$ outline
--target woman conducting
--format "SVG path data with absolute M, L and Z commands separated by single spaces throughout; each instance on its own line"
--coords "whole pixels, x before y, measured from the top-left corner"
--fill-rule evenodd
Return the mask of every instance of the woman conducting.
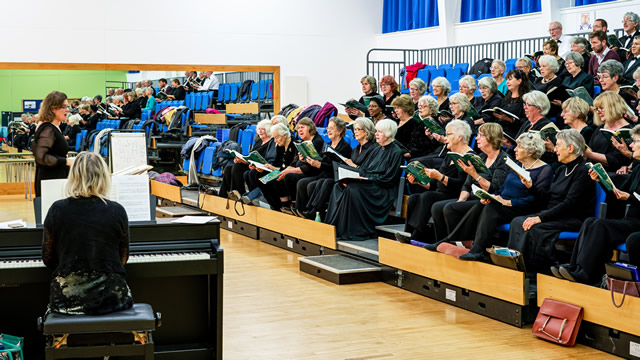
M 359 169 L 359 178 L 351 182 L 339 182 L 334 186 L 325 222 L 336 226 L 336 239 L 355 240 L 367 240 L 376 236 L 375 226 L 382 224 L 387 217 L 394 201 L 401 171 L 400 166 L 403 160 L 402 152 L 393 141 L 398 125 L 392 120 L 386 119 L 376 123 L 376 140 L 379 145 L 371 156 L 371 160 Z
M 131 293 L 126 283 L 124 265 L 129 257 L 129 231 L 127 214 L 120 204 L 106 199 L 110 186 L 110 177 L 106 164 L 98 154 L 84 152 L 78 155 L 72 166 L 65 190 L 68 198 L 54 202 L 48 212 L 44 222 L 44 234 L 42 256 L 44 264 L 53 271 L 50 284 L 50 311 L 67 314 L 104 314 L 130 308 L 133 304 Z
M 35 182 L 35 189 L 36 197 L 41 197 L 42 193 L 41 188 L 41 181 L 44 180 L 66 178 L 70 167 L 74 159 L 65 157 L 69 149 L 68 144 L 60 129 L 60 124 L 66 120 L 66 116 L 69 111 L 66 94 L 58 91 L 53 91 L 46 96 L 42 103 L 39 113 L 40 124 L 36 129 L 32 151 L 34 155 L 36 165 Z

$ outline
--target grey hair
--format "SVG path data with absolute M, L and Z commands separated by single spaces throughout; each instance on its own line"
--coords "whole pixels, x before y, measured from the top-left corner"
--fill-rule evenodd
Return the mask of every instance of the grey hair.
M 544 142 L 538 133 L 527 132 L 523 133 L 516 139 L 516 143 L 524 149 L 527 153 L 532 155 L 533 158 L 538 159 L 545 153 L 545 144 Z
M 598 69 L 598 74 L 607 73 L 612 79 L 614 76 L 618 76 L 618 81 L 619 83 L 624 72 L 624 67 L 619 61 L 612 59 L 605 61 L 601 63 L 600 67 Z
M 528 103 L 540 109 L 543 116 L 547 115 L 550 109 L 550 103 L 546 94 L 537 90 L 533 90 L 523 95 L 523 101 Z
M 78 124 L 82 118 L 82 116 L 78 114 L 74 114 L 74 115 L 69 116 L 67 120 L 69 124 L 69 125 L 73 126 Z
M 354 122 L 354 128 L 357 124 L 358 125 L 367 133 L 366 137 L 368 141 L 372 141 L 375 137 L 375 133 L 376 131 L 374 123 L 369 118 L 363 117 L 358 117 Z
M 630 18 L 631 22 L 636 23 L 636 30 L 638 26 L 637 24 L 640 22 L 640 16 L 637 14 L 632 12 L 628 12 L 624 14 L 623 19 L 628 18 Z
M 424 95 L 424 94 L 426 91 L 426 86 L 425 82 L 422 79 L 416 78 L 409 83 L 410 87 L 411 85 L 415 85 L 420 95 Z
M 452 132 L 456 135 L 462 136 L 463 141 L 468 144 L 471 137 L 472 132 L 470 126 L 466 121 L 458 120 L 451 120 L 446 126 L 446 130 L 450 130 Z
M 290 126 L 289 125 L 287 118 L 282 115 L 276 115 L 271 118 L 272 127 L 273 125 L 274 127 L 273 122 L 275 120 L 279 121 L 278 122 L 286 127 Z
M 562 140 L 566 147 L 573 145 L 574 149 L 573 153 L 579 156 L 583 156 L 586 144 L 584 139 L 582 135 L 578 131 L 574 129 L 564 129 L 559 131 L 556 135 L 557 140 Z
M 558 71 L 559 65 L 555 57 L 551 55 L 543 55 L 539 58 L 538 62 L 541 64 L 543 63 L 547 64 L 550 69 L 555 73 Z
M 288 139 L 292 138 L 291 137 L 291 133 L 287 127 L 284 124 L 280 123 L 271 126 L 271 133 L 274 137 L 276 135 L 280 136 L 284 136 Z
M 579 47 L 583 49 L 587 48 L 588 44 L 588 42 L 586 38 L 580 36 L 576 36 L 570 41 L 575 44 Z
M 559 29 L 562 29 L 563 28 L 562 23 L 561 23 L 558 21 L 553 21 L 549 24 L 552 25 L 557 25 L 555 26 Z
M 640 135 L 640 125 L 637 125 L 633 127 L 631 131 L 631 136 L 636 136 Z
M 439 105 L 436 99 L 431 96 L 426 95 L 428 96 L 422 96 L 418 101 L 418 105 L 425 105 L 429 107 L 430 109 L 431 116 L 433 117 L 437 116 L 437 115 L 439 111 Z
M 488 76 L 481 79 L 480 79 L 479 83 L 479 87 L 485 87 L 489 89 L 491 93 L 492 94 L 496 94 L 498 90 L 497 89 L 497 83 L 493 77 Z
M 572 60 L 575 64 L 578 67 L 582 67 L 584 63 L 584 59 L 582 55 L 576 52 L 571 52 L 568 54 L 567 55 L 565 60 Z
M 499 65 L 503 70 L 502 71 L 503 73 L 506 69 L 506 65 L 505 62 L 499 59 L 497 59 L 492 62 L 492 67 L 495 64 Z
M 461 93 L 456 93 L 452 95 L 451 95 L 449 99 L 452 100 L 454 99 L 458 101 L 461 107 L 461 110 L 465 113 L 466 113 L 470 110 L 471 106 L 469 99 L 465 94 Z
M 530 68 L 532 67 L 532 63 L 530 59 L 527 57 L 520 57 L 516 62 L 516 66 L 518 62 L 519 63 L 524 63 L 525 66 Z
M 271 129 L 272 125 L 270 120 L 268 119 L 264 119 L 257 123 L 256 129 L 260 129 L 261 128 L 265 129 L 266 133 L 270 136 L 272 136 L 271 133 Z
M 384 133 L 387 138 L 394 139 L 397 132 L 397 126 L 396 122 L 390 119 L 385 119 L 378 121 L 375 125 L 376 130 L 377 130 L 383 133 Z
M 377 80 L 372 76 L 366 75 L 361 78 L 360 82 L 366 81 L 371 87 L 371 89 L 373 93 L 377 93 L 378 91 Z
M 477 89 L 476 81 L 473 77 L 469 75 L 466 75 L 459 80 L 459 84 L 463 84 L 463 83 L 472 91 L 476 91 Z
M 436 77 L 432 82 L 432 86 L 441 86 L 443 90 L 443 94 L 444 96 L 448 96 L 451 90 L 451 86 L 449 81 L 444 77 Z
M 137 96 L 143 95 L 144 91 L 142 88 L 137 88 L 136 87 L 135 92 Z M 85 101 L 84 99 L 83 101 Z

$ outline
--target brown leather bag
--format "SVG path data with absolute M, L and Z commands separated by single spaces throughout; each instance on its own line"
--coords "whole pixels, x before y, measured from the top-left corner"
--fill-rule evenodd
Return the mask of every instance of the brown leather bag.
M 532 328 L 532 333 L 539 338 L 556 343 L 560 345 L 570 347 L 574 345 L 582 319 L 584 315 L 583 308 L 578 306 L 547 298 L 543 300 L 541 307 Z

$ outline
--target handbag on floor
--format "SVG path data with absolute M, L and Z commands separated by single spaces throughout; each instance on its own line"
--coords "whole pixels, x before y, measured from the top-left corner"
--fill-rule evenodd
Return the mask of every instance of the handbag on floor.
M 515 270 L 519 271 L 526 272 L 525 263 L 522 255 L 519 251 L 502 247 L 497 246 L 493 245 L 492 248 L 488 248 L 485 250 L 489 253 L 492 263 L 498 266 L 504 267 Z
M 620 308 L 624 303 L 624 301 L 627 295 L 636 297 L 640 297 L 640 282 L 620 280 L 606 275 L 607 288 L 611 291 L 611 299 L 613 304 L 616 308 Z M 622 298 L 619 304 L 616 303 L 615 297 L 614 293 L 618 293 L 622 294 Z
M 532 330 L 533 335 L 545 340 L 564 346 L 571 347 L 574 345 L 584 313 L 583 308 L 578 306 L 547 298 L 542 301 L 538 314 L 533 325 Z

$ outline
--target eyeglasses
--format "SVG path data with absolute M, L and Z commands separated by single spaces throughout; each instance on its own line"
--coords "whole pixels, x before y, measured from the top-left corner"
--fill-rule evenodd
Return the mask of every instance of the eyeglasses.
M 390 84 L 380 84 L 380 87 L 384 87 L 391 86 Z
M 599 79 L 606 79 L 611 78 L 609 74 L 603 73 L 605 74 L 598 74 Z
M 353 129 L 353 133 L 354 132 L 362 131 L 364 129 L 354 127 Z
M 575 62 L 571 61 L 565 61 L 565 65 L 575 65 Z
M 559 30 L 559 28 L 551 28 L 550 27 L 549 32 L 553 32 L 554 31 Z
M 604 110 L 604 108 L 602 107 L 597 107 L 595 108 L 596 112 L 603 112 Z
M 428 105 L 422 104 L 418 104 L 418 108 L 421 109 L 429 108 L 428 107 Z
M 465 85 L 461 85 L 460 84 L 459 89 L 469 89 L 469 87 Z

